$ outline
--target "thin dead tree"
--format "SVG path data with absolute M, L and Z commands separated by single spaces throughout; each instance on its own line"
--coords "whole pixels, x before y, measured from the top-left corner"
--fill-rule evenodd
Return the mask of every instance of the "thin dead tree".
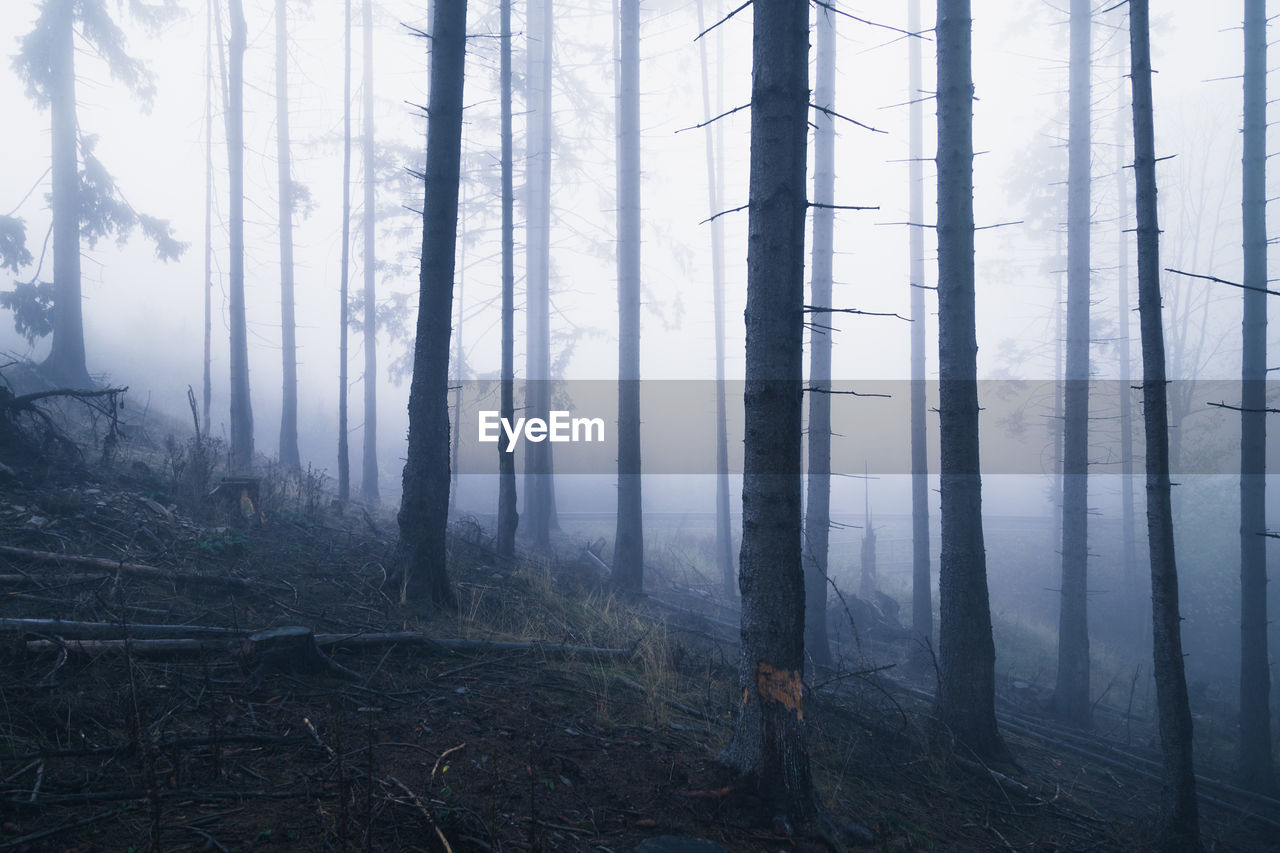
M 241 0 L 229 0 L 230 36 L 228 46 L 229 107 L 226 118 L 228 143 L 230 198 L 229 207 L 230 255 L 229 264 L 230 398 L 231 467 L 233 472 L 244 472 L 252 467 L 254 456 L 254 433 L 250 391 L 245 298 L 244 193 L 244 132 L 243 128 L 244 66 L 247 32 Z
M 500 0 L 500 65 L 502 250 L 501 365 L 500 415 L 509 422 L 514 422 L 514 218 L 511 41 L 511 0 Z M 499 491 L 497 537 L 497 550 L 501 556 L 512 557 L 515 551 L 515 535 L 518 523 L 514 454 L 510 451 L 509 438 L 504 431 L 498 442 L 499 466 Z
M 1193 725 L 1188 699 L 1182 649 L 1169 464 L 1168 407 L 1161 300 L 1158 225 L 1148 0 L 1130 0 L 1130 78 L 1133 92 L 1134 166 L 1136 185 L 1138 291 L 1143 367 L 1143 403 L 1146 444 L 1146 478 L 1148 537 L 1151 578 L 1154 664 L 1160 737 L 1164 766 L 1162 845 L 1169 850 L 1201 850 L 1193 756 Z
M 364 421 L 362 433 L 362 465 L 361 496 L 367 503 L 378 504 L 380 497 L 377 451 L 377 351 L 376 282 L 376 186 L 373 51 L 373 0 L 364 0 L 362 11 L 363 35 L 363 118 L 362 151 L 364 170 L 364 216 L 363 220 L 364 278 L 364 313 L 363 330 L 364 364 L 363 386 L 364 398 Z
M 298 393 L 297 356 L 294 291 L 293 227 L 292 223 L 294 200 L 291 166 L 288 96 L 288 38 L 286 0 L 276 0 L 276 79 L 278 202 L 282 359 L 282 405 L 279 444 L 279 460 L 286 468 L 297 469 L 301 467 L 298 443 Z
M 339 338 L 338 461 L 338 500 L 345 504 L 350 498 L 349 427 L 348 421 L 349 361 L 348 339 L 349 331 L 350 216 L 351 210 L 350 196 L 352 133 L 351 127 L 352 27 L 351 0 L 344 1 L 343 169 L 342 188 Z

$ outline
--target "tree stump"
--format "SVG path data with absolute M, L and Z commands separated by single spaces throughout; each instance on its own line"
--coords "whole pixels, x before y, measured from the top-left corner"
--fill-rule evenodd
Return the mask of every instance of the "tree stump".
M 249 673 L 249 680 L 256 685 L 266 675 L 272 673 L 284 673 L 292 675 L 330 675 L 353 681 L 361 679 L 358 674 L 334 661 L 317 646 L 313 632 L 310 628 L 301 626 L 286 626 L 262 631 L 252 634 L 241 647 L 241 664 L 244 670 Z

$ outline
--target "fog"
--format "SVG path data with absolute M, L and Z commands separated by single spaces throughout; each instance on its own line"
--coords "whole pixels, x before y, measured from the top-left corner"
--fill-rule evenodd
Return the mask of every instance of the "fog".
M 160 263 L 144 239 L 83 247 L 85 325 L 90 373 L 130 388 L 129 402 L 188 422 L 186 388 L 201 389 L 206 27 L 204 9 L 192 5 L 154 37 L 120 14 L 130 51 L 156 75 L 155 102 L 145 111 L 86 49 L 76 53 L 80 131 L 99 137 L 96 152 L 134 208 L 170 221 L 188 249 L 180 261 Z M 1066 13 L 1050 4 L 993 0 L 978 5 L 974 25 L 976 189 L 979 373 L 986 380 L 1055 380 L 1064 281 Z M 704 141 L 695 2 L 654 0 L 642 6 L 641 79 L 643 247 L 642 377 L 710 383 L 715 374 Z M 579 382 L 617 376 L 612 2 L 591 0 L 557 9 L 552 261 L 552 358 L 558 378 Z M 1159 155 L 1162 266 L 1240 280 L 1240 23 L 1235 5 L 1182 1 L 1163 4 L 1153 32 L 1157 145 Z M 1164 278 L 1170 376 L 1183 382 L 1190 410 L 1180 422 L 1186 460 L 1176 492 L 1190 667 L 1195 677 L 1229 684 L 1235 673 L 1233 589 L 1238 542 L 1230 439 L 1210 425 L 1207 403 L 1231 398 L 1225 385 L 1207 389 L 1191 381 L 1230 380 L 1240 374 L 1240 296 L 1231 288 L 1167 273 Z M 836 112 L 859 122 L 837 121 L 837 202 L 875 209 L 837 213 L 836 305 L 875 313 L 908 315 L 907 101 L 930 94 L 908 92 L 904 4 L 880 0 L 840 20 Z M 295 180 L 308 188 L 312 209 L 295 222 L 302 461 L 333 475 L 336 463 L 342 99 L 342 8 L 335 2 L 291 2 L 290 111 Z M 498 371 L 497 4 L 471 3 L 455 331 L 464 343 L 459 379 L 493 379 Z M 422 193 L 409 171 L 422 169 L 427 48 L 424 4 L 379 2 L 374 31 L 377 137 L 389 157 L 379 191 L 379 297 L 415 307 Z M 273 3 L 249 0 L 246 66 L 246 284 L 253 407 L 259 453 L 274 454 L 280 415 L 279 255 L 277 250 Z M 996 449 L 983 485 L 994 608 L 1004 625 L 1048 625 L 1056 608 L 1051 395 L 1023 407 L 1019 424 L 1036 461 L 1001 469 Z M 1136 314 L 1123 323 L 1117 305 L 1116 139 L 1128 139 L 1127 34 L 1114 10 L 1096 17 L 1094 41 L 1093 374 L 1119 388 L 1139 373 Z M 0 210 L 22 217 L 37 260 L 48 226 L 49 115 L 26 98 L 22 82 L 7 67 L 0 75 L 0 110 L 6 119 Z M 834 406 L 843 469 L 833 485 L 833 513 L 856 526 L 871 505 L 883 549 L 909 539 L 909 470 L 889 464 L 867 482 L 857 476 L 881 461 L 846 424 L 879 401 L 848 398 Z M 403 464 L 410 341 L 380 334 L 378 376 L 361 376 L 360 332 L 352 331 L 351 446 L 359 447 L 361 383 L 378 383 L 380 474 L 386 503 L 394 506 Z M 664 412 L 646 416 L 646 443 L 705 449 L 704 467 L 646 467 L 645 508 L 656 515 L 712 512 L 713 437 Z M 908 379 L 908 324 L 897 317 L 843 315 L 836 319 L 834 379 L 850 384 Z M 227 434 L 226 159 L 220 107 L 214 125 L 213 435 Z M 750 83 L 750 10 L 708 33 L 716 113 L 747 103 Z M 1105 614 L 1114 573 L 1119 472 L 1099 443 L 1100 476 L 1093 479 L 1095 593 Z M 747 213 L 726 212 L 727 377 L 742 380 Z M 568 526 L 576 513 L 612 511 L 616 472 L 607 465 L 559 477 L 556 495 Z M 746 204 L 749 116 L 744 109 L 714 124 L 723 137 L 726 210 Z M 460 472 L 458 510 L 486 517 L 494 513 L 494 479 L 479 460 Z M 37 2 L 7 0 L 0 39 L 12 55 L 37 16 Z M 522 306 L 522 87 L 516 82 L 517 310 Z M 39 362 L 49 342 L 28 343 L 0 316 L 0 349 Z M 831 571 L 841 580 L 855 572 L 856 528 L 837 535 Z M 885 589 L 906 602 L 911 578 L 898 557 L 885 556 Z M 984 449 L 1000 447 L 1014 428 L 1008 419 L 984 416 Z M 49 257 L 42 266 L 0 273 L 0 285 L 52 276 Z M 361 239 L 352 227 L 352 294 L 360 293 Z M 524 70 L 523 7 L 516 5 L 515 69 Z M 359 128 L 360 36 L 356 29 L 353 108 Z M 926 221 L 932 221 L 932 162 L 925 167 Z M 517 317 L 516 372 L 523 376 L 523 318 Z M 1133 364 L 1119 364 L 1116 343 L 1132 337 Z M 936 379 L 936 341 L 930 316 L 928 374 Z M 926 102 L 926 158 L 932 149 L 932 105 Z M 925 43 L 926 89 L 933 86 L 931 41 Z M 708 25 L 729 9 L 708 1 Z M 1100 431 L 1112 413 L 1099 402 Z M 352 199 L 361 199 L 358 164 Z

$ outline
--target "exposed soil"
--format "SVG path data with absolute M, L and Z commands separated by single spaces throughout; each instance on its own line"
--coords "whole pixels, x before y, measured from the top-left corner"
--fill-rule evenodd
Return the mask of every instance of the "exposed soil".
M 738 791 L 712 760 L 727 739 L 737 689 L 731 612 L 683 578 L 679 585 L 654 566 L 651 599 L 632 607 L 601 595 L 581 537 L 562 536 L 557 557 L 528 555 L 514 564 L 498 560 L 474 521 L 456 524 L 451 562 L 460 611 L 442 614 L 406 606 L 385 586 L 395 525 L 387 513 L 336 512 L 304 476 L 265 484 L 257 502 L 177 508 L 168 479 L 147 466 L 118 464 L 114 471 L 23 469 L 0 477 L 0 544 L 92 556 L 245 581 L 245 589 L 39 563 L 0 555 L 0 616 L 247 629 L 299 625 L 321 633 L 354 635 L 406 630 L 442 637 L 547 642 L 534 651 L 500 647 L 456 651 L 409 643 L 329 650 L 333 660 L 358 676 L 257 667 L 238 638 L 194 654 L 133 647 L 84 651 L 53 632 L 7 630 L 0 639 L 0 850 L 558 850 L 630 851 L 643 839 L 669 834 L 710 839 L 729 851 L 826 849 L 804 826 L 790 839 L 748 792 Z M 807 711 L 822 802 L 836 815 L 875 828 L 883 850 L 1136 850 L 1150 847 L 1159 783 L 1111 753 L 1127 734 L 1130 753 L 1153 759 L 1151 726 L 1100 706 L 1098 732 L 1074 735 L 1054 728 L 1033 703 L 1002 697 L 1005 732 L 1019 765 L 988 769 L 929 735 L 927 678 L 913 680 L 875 667 L 902 662 L 905 645 L 866 638 L 844 649 L 841 672 L 816 677 Z M 1216 850 L 1280 849 L 1277 808 L 1214 789 L 1204 811 L 1204 831 Z M 627 649 L 629 654 L 561 654 L 561 646 Z

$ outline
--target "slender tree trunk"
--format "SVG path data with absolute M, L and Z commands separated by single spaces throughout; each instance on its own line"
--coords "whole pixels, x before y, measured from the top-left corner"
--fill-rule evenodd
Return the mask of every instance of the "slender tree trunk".
M 51 0 L 60 10 L 49 18 L 54 25 L 50 40 L 51 172 L 52 190 L 51 195 L 55 291 L 52 321 L 53 330 L 51 350 L 42 367 L 45 373 L 57 382 L 76 387 L 91 387 L 86 365 L 82 310 L 80 259 L 80 202 L 74 37 L 75 3 L 71 0 Z
M 206 70 L 205 151 L 206 155 L 205 187 L 204 254 L 204 320 L 202 396 L 202 418 L 207 431 L 210 425 L 212 386 L 211 365 L 212 330 L 212 229 L 214 176 L 212 147 L 213 141 L 213 66 L 215 1 L 207 0 L 206 52 Z
M 1119 291 L 1118 300 L 1119 413 L 1120 425 L 1121 480 L 1122 568 L 1125 590 L 1126 612 L 1147 613 L 1146 603 L 1139 592 L 1137 541 L 1134 494 L 1133 427 L 1131 380 L 1132 365 L 1130 340 L 1131 314 L 1129 287 L 1129 230 L 1130 206 L 1128 177 L 1125 167 L 1128 162 L 1128 144 L 1124 138 L 1127 129 L 1124 117 L 1124 73 L 1122 68 L 1119 90 L 1122 102 L 1116 118 L 1117 150 L 1116 182 L 1117 186 L 1119 237 L 1117 242 Z M 1129 635 L 1135 650 L 1145 645 L 1142 638 L 1146 636 L 1146 617 L 1134 619 Z
M 500 0 L 501 53 L 500 62 L 502 249 L 501 386 L 500 415 L 509 422 L 514 421 L 514 215 L 511 50 L 511 0 Z M 500 555 L 510 557 L 515 553 L 514 539 L 518 523 L 514 457 L 504 430 L 498 442 L 499 466 L 499 494 L 497 536 L 497 550 Z
M 253 419 L 251 405 L 247 343 L 244 261 L 244 184 L 243 166 L 244 148 L 243 125 L 244 55 L 246 47 L 246 23 L 243 15 L 242 0 L 229 0 L 230 36 L 228 47 L 229 110 L 227 120 L 230 196 L 229 213 L 230 246 L 229 279 L 231 468 L 233 472 L 244 472 L 252 467 L 254 456 Z
M 463 402 L 463 383 L 467 374 L 463 342 L 464 308 L 466 272 L 466 240 L 458 241 L 456 266 L 457 270 L 455 286 L 456 290 L 457 318 L 452 330 L 453 345 L 454 399 L 452 407 L 452 434 L 454 438 L 450 447 L 450 468 L 451 474 L 448 512 L 451 517 L 455 512 L 459 479 L 459 464 L 461 425 Z M 460 208 L 466 210 L 466 186 L 459 178 Z M 462 230 L 465 235 L 466 225 L 463 221 Z
M 285 0 L 276 0 L 276 67 L 277 149 L 279 199 L 279 244 L 281 268 L 281 319 L 283 380 L 279 456 L 281 464 L 288 468 L 297 469 L 301 467 L 297 433 L 298 389 L 297 384 L 297 356 L 295 326 L 293 245 L 292 226 L 293 205 L 288 106 L 288 37 Z
M 403 477 L 403 498 L 398 517 L 404 600 L 427 601 L 437 606 L 453 606 L 455 598 L 447 573 L 447 519 L 449 484 L 449 352 L 457 233 L 466 33 L 466 1 L 435 4 L 430 57 L 431 69 L 419 307 L 409 408 L 409 442 Z
M 527 407 L 530 417 L 546 418 L 550 407 L 550 353 L 549 330 L 551 121 L 551 79 L 553 32 L 552 0 L 530 0 L 527 15 L 528 62 L 526 80 L 528 99 L 526 158 L 526 299 Z M 553 514 L 552 465 L 550 442 L 528 443 L 525 453 L 525 514 L 535 546 L 543 548 L 549 545 Z
M 832 315 L 824 309 L 832 306 L 833 286 L 835 151 L 834 118 L 821 109 L 835 110 L 836 29 L 834 11 L 817 6 L 817 47 L 815 93 L 815 165 L 813 200 L 816 206 L 813 213 L 811 303 L 815 310 L 809 317 L 810 357 L 807 492 L 802 561 L 805 587 L 805 646 L 809 659 L 817 666 L 831 665 L 826 613 L 830 517 L 831 447 L 831 409 Z
M 911 381 L 910 404 L 911 418 L 910 429 L 912 488 L 912 623 L 919 642 L 912 651 L 915 662 L 932 667 L 932 656 L 928 649 L 932 641 L 933 614 L 931 589 L 929 496 L 926 391 L 926 310 L 925 301 L 923 169 L 923 70 L 921 38 L 915 36 L 909 40 L 909 170 L 910 268 L 910 371 Z M 910 0 L 908 29 L 913 33 L 921 32 L 920 0 Z
M 380 499 L 377 451 L 377 366 L 376 269 L 376 187 L 373 59 L 373 0 L 365 0 L 363 7 L 363 124 L 364 200 L 363 242 L 364 254 L 364 414 L 361 495 L 365 501 L 376 505 Z
M 971 19 L 969 0 L 939 0 L 936 29 L 938 78 L 937 91 L 938 257 L 941 488 L 940 643 L 940 687 L 936 712 L 941 722 L 957 740 L 983 757 L 1003 757 L 1007 751 L 997 731 L 994 710 L 994 653 L 983 538 L 979 452 L 974 275 Z
M 339 335 L 338 483 L 338 500 L 344 503 L 348 501 L 350 494 L 350 481 L 348 407 L 349 376 L 348 371 L 350 236 L 350 196 L 352 133 L 351 127 L 352 25 L 351 0 L 344 0 L 344 86 L 343 117 L 343 163 L 341 249 Z
M 639 0 L 621 0 L 619 12 L 620 42 L 618 121 L 618 242 L 617 249 L 619 332 L 618 498 L 612 584 L 619 592 L 638 596 L 643 590 L 643 521 L 641 500 L 640 411 L 640 296 L 641 286 L 640 117 L 639 67 L 640 21 Z
M 1089 642 L 1087 622 L 1088 506 L 1088 450 L 1090 285 L 1091 147 L 1091 0 L 1070 0 L 1068 227 L 1067 361 L 1064 388 L 1064 471 L 1062 520 L 1062 561 L 1057 680 L 1053 704 L 1058 715 L 1077 725 L 1088 725 L 1091 719 Z
M 1154 667 L 1159 725 L 1165 772 L 1163 842 L 1169 850 L 1201 850 L 1193 757 L 1193 725 L 1188 701 L 1182 650 L 1169 466 L 1168 410 L 1159 271 L 1159 231 L 1157 209 L 1148 7 L 1147 0 L 1130 0 L 1130 53 L 1133 106 L 1138 262 L 1138 292 L 1143 364 L 1143 402 L 1146 443 L 1146 480 L 1148 532 L 1152 593 Z
M 748 254 L 743 529 L 739 580 L 742 600 L 740 674 L 743 701 L 731 741 L 718 760 L 753 780 L 769 807 L 800 822 L 814 817 L 816 809 L 805 736 L 801 674 L 804 664 L 804 579 L 801 564 L 801 496 L 802 364 L 806 145 L 809 91 L 807 77 L 808 5 L 787 0 L 756 0 L 754 11 Z
M 715 560 L 720 574 L 724 597 L 731 600 L 737 596 L 737 575 L 732 552 L 728 466 L 727 411 L 724 368 L 725 356 L 724 299 L 724 235 L 722 219 L 714 218 L 711 223 L 713 294 L 713 320 L 715 327 L 716 389 L 716 473 Z M 720 212 L 721 197 L 715 149 L 715 128 L 708 124 L 705 130 L 709 217 L 716 217 Z M 712 109 L 706 39 L 699 39 L 704 114 L 709 120 L 715 114 Z M 698 0 L 697 8 L 699 33 L 705 29 L 703 0 Z
M 1241 782 L 1249 789 L 1272 795 L 1276 789 L 1270 723 L 1270 682 L 1267 635 L 1267 575 L 1265 522 L 1267 322 L 1266 288 L 1267 281 L 1266 176 L 1266 0 L 1245 0 L 1244 153 L 1243 165 L 1244 284 L 1254 290 L 1244 290 L 1242 381 L 1241 499 L 1240 545 L 1241 549 L 1241 669 L 1240 768 Z

